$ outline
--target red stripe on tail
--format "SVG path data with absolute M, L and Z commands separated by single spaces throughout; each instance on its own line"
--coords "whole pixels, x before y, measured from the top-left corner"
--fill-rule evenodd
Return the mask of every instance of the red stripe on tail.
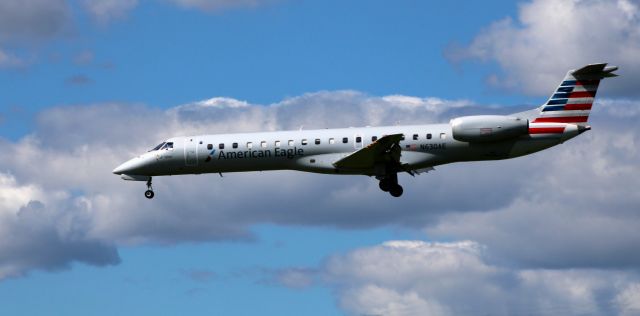
M 552 134 L 563 133 L 565 128 L 563 127 L 540 127 L 538 128 L 529 128 L 529 134 Z
M 588 118 L 588 116 L 563 116 L 565 117 L 559 116 L 561 117 L 541 117 L 537 118 L 532 122 L 537 123 L 547 122 L 568 123 L 578 123 L 587 122 Z
M 569 98 L 588 98 L 595 97 L 596 93 L 596 91 L 582 91 L 578 92 L 574 92 L 570 93 Z
M 564 110 L 589 110 L 592 108 L 592 104 L 588 103 L 589 104 L 567 104 L 564 106 Z

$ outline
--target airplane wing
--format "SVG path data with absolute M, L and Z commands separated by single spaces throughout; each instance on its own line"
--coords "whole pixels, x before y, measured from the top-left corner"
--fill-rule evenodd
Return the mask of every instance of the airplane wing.
M 403 136 L 402 134 L 393 134 L 384 136 L 367 146 L 339 160 L 333 164 L 336 168 L 345 169 L 372 169 L 377 164 L 389 164 L 400 165 L 401 148 L 399 144 Z

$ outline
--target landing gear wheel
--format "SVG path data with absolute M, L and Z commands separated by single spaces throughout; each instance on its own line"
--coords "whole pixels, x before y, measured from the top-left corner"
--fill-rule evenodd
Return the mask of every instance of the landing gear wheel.
M 394 197 L 400 197 L 403 193 L 403 187 L 399 185 L 397 185 L 390 188 L 389 193 Z
M 148 189 L 144 194 L 147 199 L 152 199 L 154 196 L 154 194 L 152 186 L 152 178 L 150 177 L 146 184 Z
M 389 182 L 389 181 L 383 179 L 379 181 L 379 187 L 382 191 L 387 192 L 390 190 L 391 186 Z

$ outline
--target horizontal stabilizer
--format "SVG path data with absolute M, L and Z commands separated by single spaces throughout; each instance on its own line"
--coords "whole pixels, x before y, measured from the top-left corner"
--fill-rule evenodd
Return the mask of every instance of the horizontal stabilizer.
M 613 66 L 607 67 L 607 63 L 599 63 L 597 64 L 590 64 L 579 69 L 572 71 L 571 74 L 577 79 L 600 79 L 608 77 L 614 77 L 619 76 L 612 71 L 616 71 L 619 67 Z

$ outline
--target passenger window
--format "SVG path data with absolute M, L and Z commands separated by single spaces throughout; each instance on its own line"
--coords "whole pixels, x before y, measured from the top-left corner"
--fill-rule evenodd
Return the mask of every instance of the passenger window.
M 307 145 L 307 139 L 302 139 L 301 144 L 303 145 Z
M 432 139 L 432 134 L 430 133 L 429 132 L 426 136 L 427 139 Z
M 294 140 L 289 140 L 288 143 L 289 146 L 294 146 L 295 143 Z
M 413 140 L 418 140 L 418 134 L 414 134 L 413 136 Z
M 355 140 L 357 144 L 358 143 L 361 143 L 362 141 L 362 137 L 358 136 L 357 136 Z
M 320 139 L 315 139 L 315 144 L 318 145 L 321 143 Z
M 348 137 L 344 137 L 342 140 L 343 143 L 348 143 Z
M 335 143 L 335 139 L 334 138 L 330 138 L 329 140 L 329 144 L 334 144 Z
M 446 134 L 444 133 L 440 133 L 440 139 L 445 139 L 446 138 Z
M 233 149 L 238 148 L 238 143 L 233 142 L 235 143 L 232 144 L 232 148 L 235 148 Z
M 207 150 L 212 150 L 213 149 L 213 145 L 212 144 L 208 144 L 207 146 Z
M 261 143 L 261 147 L 264 148 L 268 147 L 267 146 L 267 142 L 266 141 L 262 141 Z
M 374 142 L 378 139 L 377 136 L 372 136 L 371 141 Z
M 275 147 L 279 148 L 281 144 L 281 142 L 279 141 L 275 141 Z
M 220 143 L 219 145 L 219 149 L 224 149 L 224 143 Z
M 252 142 L 247 142 L 247 145 L 246 145 L 248 149 L 251 149 L 252 147 Z
M 405 135 L 403 134 L 402 133 L 401 140 L 405 140 Z

